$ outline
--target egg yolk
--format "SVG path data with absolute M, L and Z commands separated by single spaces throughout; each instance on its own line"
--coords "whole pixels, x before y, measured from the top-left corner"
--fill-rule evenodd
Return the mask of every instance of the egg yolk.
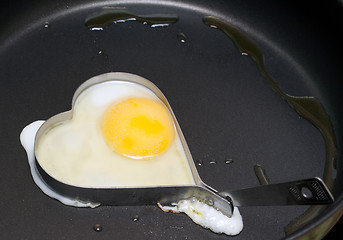
M 105 140 L 110 147 L 116 152 L 127 157 L 135 159 L 142 159 L 154 156 L 166 150 L 174 138 L 174 126 L 172 120 L 168 111 L 162 103 L 155 100 L 140 98 L 131 98 L 120 102 L 112 104 L 105 112 L 102 125 L 102 129 Z

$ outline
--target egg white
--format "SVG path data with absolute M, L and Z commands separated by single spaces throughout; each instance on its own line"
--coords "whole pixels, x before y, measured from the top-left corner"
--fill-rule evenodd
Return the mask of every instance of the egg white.
M 211 206 L 210 206 L 202 201 L 195 198 L 189 199 L 181 200 L 177 203 L 172 204 L 172 206 L 163 206 L 158 202 L 158 206 L 165 212 L 184 213 L 188 215 L 195 223 L 218 234 L 235 235 L 239 234 L 243 228 L 243 222 L 242 217 L 237 207 L 234 207 L 233 216 L 229 217 L 223 214 L 223 213 Z
M 107 108 L 114 103 L 128 98 L 137 97 L 147 98 L 160 101 L 158 97 L 149 89 L 141 85 L 122 81 L 111 81 L 104 83 L 95 85 L 82 92 L 75 102 L 72 119 L 63 122 L 52 128 L 48 131 L 40 138 L 36 152 L 36 156 L 41 166 L 49 175 L 62 182 L 78 186 L 87 187 L 132 187 L 178 185 L 190 185 L 195 183 L 183 148 L 179 137 L 174 126 L 175 136 L 169 148 L 162 153 L 147 160 L 133 160 L 114 152 L 107 144 L 102 134 L 102 118 Z
M 49 187 L 41 177 L 36 167 L 35 162 L 34 146 L 35 138 L 37 132 L 41 126 L 45 121 L 41 120 L 38 120 L 26 126 L 22 131 L 20 135 L 20 140 L 22 145 L 27 153 L 28 161 L 30 168 L 31 174 L 35 183 L 44 193 L 50 197 L 59 201 L 65 205 L 77 207 L 88 207 L 95 208 L 101 204 L 89 202 L 82 202 L 76 199 L 69 198 L 57 193 Z

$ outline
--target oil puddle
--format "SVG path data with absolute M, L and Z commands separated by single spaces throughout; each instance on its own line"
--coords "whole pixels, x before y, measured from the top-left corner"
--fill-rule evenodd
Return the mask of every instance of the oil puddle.
M 174 14 L 161 14 L 139 15 L 135 14 L 130 11 L 126 8 L 110 7 L 105 7 L 100 10 L 91 14 L 85 19 L 85 26 L 91 30 L 102 30 L 106 27 L 113 24 L 130 21 L 137 21 L 143 23 L 141 24 L 146 24 L 152 27 L 161 27 L 168 26 L 178 21 L 178 16 Z
M 250 56 L 256 64 L 258 69 L 268 82 L 274 91 L 278 94 L 302 117 L 307 120 L 317 128 L 321 133 L 325 141 L 326 147 L 326 160 L 323 178 L 324 181 L 330 190 L 333 190 L 336 174 L 334 168 L 335 164 L 334 162 L 337 156 L 337 151 L 335 138 L 333 128 L 330 119 L 320 102 L 311 96 L 292 96 L 284 92 L 266 70 L 264 59 L 264 54 L 260 47 L 240 30 L 229 23 L 219 18 L 212 16 L 207 16 L 202 19 L 206 25 L 216 28 L 224 32 L 228 36 L 243 55 Z M 286 234 L 287 236 L 308 223 L 322 211 L 327 206 L 312 206 L 301 216 L 289 224 L 286 228 Z M 255 172 L 258 176 L 259 180 L 266 184 L 270 180 L 263 178 L 266 176 L 262 167 L 255 166 Z

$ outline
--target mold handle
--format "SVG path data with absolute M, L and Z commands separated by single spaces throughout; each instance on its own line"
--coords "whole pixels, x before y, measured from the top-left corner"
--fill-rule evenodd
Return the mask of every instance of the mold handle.
M 221 192 L 218 194 L 225 198 L 231 198 L 234 206 L 264 206 L 287 205 L 324 205 L 332 203 L 334 199 L 328 188 L 319 177 L 314 178 L 274 184 L 270 184 L 249 188 L 234 190 L 230 190 Z

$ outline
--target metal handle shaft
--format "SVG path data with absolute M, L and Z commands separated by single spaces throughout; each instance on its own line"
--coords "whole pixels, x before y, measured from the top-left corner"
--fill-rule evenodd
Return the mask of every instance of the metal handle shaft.
M 329 204 L 333 202 L 334 198 L 325 184 L 320 178 L 316 177 L 316 178 L 307 179 L 288 182 L 275 184 L 269 184 L 250 188 L 224 191 L 218 194 L 222 196 L 231 198 L 234 206 L 258 206 L 293 205 L 318 205 Z

